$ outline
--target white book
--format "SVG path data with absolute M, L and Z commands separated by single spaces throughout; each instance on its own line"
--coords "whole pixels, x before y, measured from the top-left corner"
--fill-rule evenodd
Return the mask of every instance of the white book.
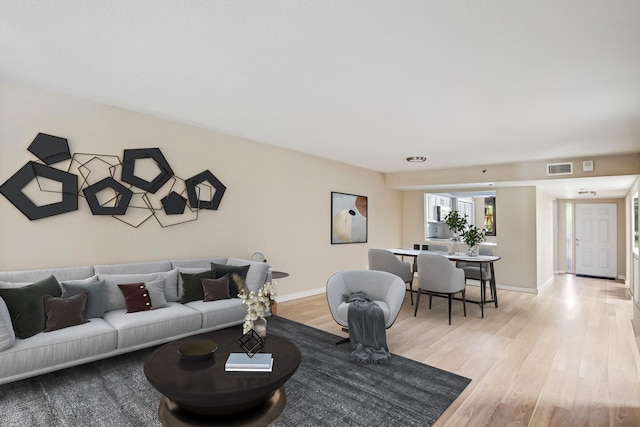
M 232 372 L 272 372 L 273 359 L 270 359 L 270 362 L 268 367 L 229 367 L 225 365 L 225 371 Z
M 236 369 L 249 369 L 253 370 L 260 369 L 271 370 L 273 358 L 271 353 L 258 353 L 251 357 L 244 353 L 231 353 L 228 358 L 225 364 L 225 370 Z

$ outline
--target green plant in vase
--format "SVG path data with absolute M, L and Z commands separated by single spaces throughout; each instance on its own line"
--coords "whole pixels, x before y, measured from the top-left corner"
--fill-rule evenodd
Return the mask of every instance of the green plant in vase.
M 464 231 L 468 225 L 467 215 L 463 215 L 458 211 L 451 211 L 446 215 L 444 219 L 451 232 L 453 233 L 453 237 L 450 239 L 454 242 L 452 245 L 450 253 L 452 254 L 456 252 L 457 243 L 460 239 L 460 234 L 464 232 Z
M 474 256 L 478 256 L 478 250 L 477 245 L 485 241 L 486 235 L 486 231 L 483 227 L 482 229 L 472 224 L 462 235 L 463 240 L 468 246 L 467 255 Z
M 464 232 L 468 225 L 467 216 L 462 214 L 458 211 L 451 211 L 445 216 L 444 220 L 450 230 L 453 234 L 452 240 L 457 241 L 459 240 L 459 236 Z

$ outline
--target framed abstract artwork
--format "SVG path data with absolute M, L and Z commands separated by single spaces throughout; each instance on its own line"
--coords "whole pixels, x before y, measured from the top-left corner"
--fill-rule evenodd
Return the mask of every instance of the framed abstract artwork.
M 331 244 L 362 243 L 366 243 L 368 238 L 368 219 L 367 215 L 368 205 L 368 198 L 364 196 L 335 192 L 331 192 Z

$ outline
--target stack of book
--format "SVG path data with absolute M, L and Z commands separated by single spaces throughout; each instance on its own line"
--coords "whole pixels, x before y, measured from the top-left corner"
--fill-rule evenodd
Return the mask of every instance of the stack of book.
M 244 353 L 231 353 L 228 358 L 225 364 L 225 371 L 248 372 L 272 372 L 273 358 L 271 353 L 259 353 L 255 354 L 251 357 Z

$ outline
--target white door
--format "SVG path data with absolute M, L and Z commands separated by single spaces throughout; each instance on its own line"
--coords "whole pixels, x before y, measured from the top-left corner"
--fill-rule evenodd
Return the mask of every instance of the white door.
M 616 204 L 576 204 L 576 274 L 599 277 L 615 278 L 617 271 L 617 255 L 616 251 L 617 243 L 616 235 L 617 231 L 616 210 Z

